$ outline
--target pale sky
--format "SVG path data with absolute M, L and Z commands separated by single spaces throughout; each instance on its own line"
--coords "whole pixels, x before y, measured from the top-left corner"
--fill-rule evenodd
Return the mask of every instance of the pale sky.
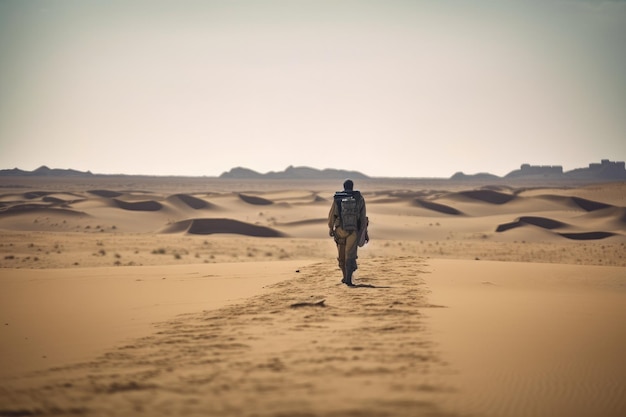
M 372 176 L 419 177 L 448 177 L 456 172 L 505 174 L 525 163 L 562 166 L 567 170 L 605 159 L 626 161 L 626 1 L 578 0 L 381 0 L 190 1 L 0 0 L 0 168 L 34 169 L 42 165 L 104 173 L 216 176 L 239 165 L 261 172 L 284 170 L 288 165 L 357 170 Z

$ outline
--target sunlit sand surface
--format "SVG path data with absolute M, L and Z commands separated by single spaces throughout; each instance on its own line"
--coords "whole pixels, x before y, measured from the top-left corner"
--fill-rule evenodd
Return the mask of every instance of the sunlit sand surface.
M 626 363 L 623 359 L 626 326 L 626 183 L 556 186 L 543 184 L 499 185 L 409 180 L 368 180 L 356 184 L 366 198 L 372 241 L 360 250 L 354 289 L 341 285 L 334 244 L 327 234 L 326 218 L 332 194 L 342 181 L 288 181 L 244 182 L 203 179 L 127 178 L 101 179 L 1 179 L 0 208 L 0 416 L 33 415 L 396 416 L 622 416 L 626 414 Z

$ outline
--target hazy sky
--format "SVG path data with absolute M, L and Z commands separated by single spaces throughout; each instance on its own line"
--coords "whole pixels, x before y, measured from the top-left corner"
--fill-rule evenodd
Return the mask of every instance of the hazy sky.
M 34 169 L 41 165 L 106 173 L 215 176 L 238 165 L 262 172 L 284 170 L 288 165 L 353 169 L 373 176 L 448 177 L 457 171 L 505 174 L 525 163 L 563 165 L 566 171 L 602 159 L 626 160 L 626 1 L 559 0 L 305 1 L 180 1 L 0 0 L 0 168 Z

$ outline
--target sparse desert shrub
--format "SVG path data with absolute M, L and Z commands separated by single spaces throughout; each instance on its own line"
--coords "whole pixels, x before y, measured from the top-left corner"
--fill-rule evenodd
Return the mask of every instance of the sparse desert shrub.
M 150 253 L 155 254 L 166 254 L 166 249 L 164 248 L 157 248 L 159 249 L 155 249 Z
M 101 256 L 105 256 L 106 255 L 106 251 L 104 249 L 100 249 L 98 252 Z
M 180 260 L 182 258 L 181 254 L 177 253 L 175 253 L 174 256 L 175 259 Z
M 116 259 L 120 259 L 121 257 L 122 256 L 118 253 L 115 253 L 114 256 Z

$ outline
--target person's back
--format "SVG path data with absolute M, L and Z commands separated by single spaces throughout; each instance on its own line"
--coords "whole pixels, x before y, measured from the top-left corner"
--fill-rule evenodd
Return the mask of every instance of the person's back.
M 338 250 L 338 262 L 343 274 L 342 282 L 352 287 L 352 277 L 353 273 L 357 268 L 357 250 L 359 242 L 364 240 L 358 238 L 364 236 L 368 239 L 366 235 L 367 221 L 365 203 L 364 199 L 359 191 L 353 190 L 353 182 L 347 179 L 344 183 L 344 190 L 335 193 L 328 218 L 329 233 L 335 240 Z
M 344 230 L 350 232 L 358 230 L 359 216 L 359 204 L 362 200 L 362 197 L 358 191 L 342 191 L 335 193 L 334 199 L 338 207 L 338 218 L 340 227 Z

